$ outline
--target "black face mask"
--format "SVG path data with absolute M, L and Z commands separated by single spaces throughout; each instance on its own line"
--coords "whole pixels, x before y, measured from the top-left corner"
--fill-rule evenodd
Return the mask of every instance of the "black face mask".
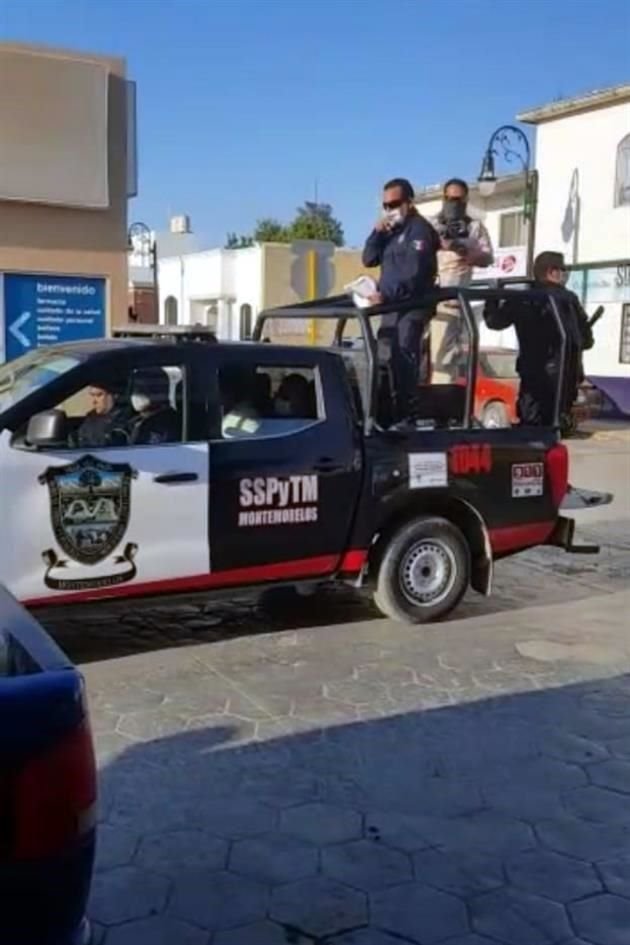
M 466 212 L 467 204 L 465 199 L 461 198 L 445 198 L 443 202 L 442 215 L 443 219 L 447 222 L 463 220 L 466 216 Z

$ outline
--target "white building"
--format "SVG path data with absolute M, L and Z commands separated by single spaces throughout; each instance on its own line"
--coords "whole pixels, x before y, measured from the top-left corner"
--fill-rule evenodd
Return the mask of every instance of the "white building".
M 257 315 L 264 309 L 343 292 L 343 287 L 363 271 L 359 251 L 336 247 L 330 242 L 304 240 L 290 244 L 264 243 L 237 249 L 213 249 L 158 258 L 158 269 L 160 322 L 168 324 L 200 324 L 212 328 L 222 340 L 237 340 L 249 337 Z M 294 322 L 293 327 L 277 328 L 278 334 L 292 334 L 299 328 L 299 333 L 306 329 Z
M 538 208 L 535 237 L 535 251 L 554 250 L 563 252 L 572 272 L 570 286 L 580 296 L 587 311 L 592 312 L 601 304 L 606 312 L 595 329 L 596 345 L 585 356 L 586 373 L 625 410 L 630 412 L 630 85 L 625 85 L 554 103 L 519 114 L 518 119 L 536 128 L 536 165 L 539 175 Z
M 160 322 L 167 324 L 197 324 L 209 326 L 223 339 L 236 340 L 249 335 L 253 320 L 262 306 L 263 248 L 257 245 L 247 248 L 230 250 L 216 249 L 161 258 L 158 263 L 158 275 L 160 302 Z

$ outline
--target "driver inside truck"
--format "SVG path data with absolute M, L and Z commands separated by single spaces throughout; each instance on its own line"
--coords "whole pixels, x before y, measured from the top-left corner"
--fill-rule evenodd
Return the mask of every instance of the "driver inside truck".
M 517 368 L 521 380 L 517 404 L 517 413 L 521 423 L 529 425 L 554 425 L 556 395 L 560 374 L 563 374 L 559 414 L 560 423 L 569 415 L 576 399 L 579 385 L 583 379 L 582 352 L 594 345 L 593 334 L 585 313 L 576 295 L 566 289 L 567 273 L 563 255 L 556 252 L 543 252 L 535 258 L 533 288 L 542 294 L 537 298 L 514 290 L 511 298 L 503 300 L 491 299 L 486 302 L 483 315 L 488 328 L 499 330 L 514 327 L 519 345 Z M 556 303 L 566 337 L 564 365 L 561 364 L 562 342 L 551 304 L 552 296 Z

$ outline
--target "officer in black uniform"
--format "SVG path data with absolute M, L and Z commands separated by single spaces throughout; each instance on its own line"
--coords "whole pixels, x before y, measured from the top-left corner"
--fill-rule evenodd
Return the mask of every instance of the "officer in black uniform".
M 429 222 L 418 213 L 414 204 L 414 193 L 410 182 L 403 178 L 396 178 L 385 184 L 383 198 L 383 216 L 377 223 L 365 244 L 362 259 L 366 268 L 381 267 L 378 291 L 369 301 L 373 304 L 394 302 L 420 296 L 432 289 L 436 280 L 439 237 Z M 384 315 L 378 337 L 381 356 L 390 363 L 396 402 L 396 413 L 399 419 L 407 416 L 417 392 L 418 372 L 423 334 L 431 315 L 431 311 L 420 307 L 414 311 Z
M 127 430 L 130 414 L 129 408 L 120 403 L 120 389 L 118 384 L 110 379 L 97 380 L 87 389 L 92 408 L 81 423 L 75 435 L 76 445 L 81 449 L 101 448 L 111 446 L 125 446 L 128 440 Z
M 521 423 L 529 425 L 549 425 L 553 423 L 556 394 L 561 363 L 561 339 L 549 298 L 550 293 L 556 302 L 566 337 L 563 385 L 560 395 L 560 420 L 562 425 L 568 416 L 576 399 L 579 385 L 583 379 L 582 352 L 594 345 L 593 333 L 586 314 L 576 295 L 565 288 L 567 273 L 563 255 L 555 252 L 543 252 L 537 256 L 534 265 L 534 289 L 548 293 L 546 298 L 519 298 L 519 291 L 515 291 L 513 297 L 502 302 L 491 300 L 485 304 L 484 318 L 489 328 L 501 330 L 514 326 L 520 347 L 517 368 L 521 381 L 517 405 L 517 413 Z
M 131 404 L 136 414 L 132 419 L 129 426 L 129 441 L 131 445 L 156 445 L 164 443 L 175 443 L 181 440 L 181 420 L 176 410 L 170 404 L 170 384 L 168 374 L 161 367 L 152 367 L 139 370 L 134 377 L 131 395 Z

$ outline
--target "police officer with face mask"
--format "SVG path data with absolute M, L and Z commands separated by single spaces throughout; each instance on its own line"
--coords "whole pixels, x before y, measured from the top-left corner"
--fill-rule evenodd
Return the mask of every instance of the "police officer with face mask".
M 369 299 L 373 305 L 419 298 L 434 287 L 437 269 L 438 236 L 431 224 L 419 214 L 414 204 L 414 193 L 410 182 L 403 178 L 395 178 L 385 184 L 383 196 L 383 215 L 366 241 L 362 257 L 363 264 L 368 268 L 381 267 L 377 293 Z M 395 415 L 398 420 L 408 416 L 410 407 L 416 395 L 423 334 L 431 313 L 420 304 L 417 310 L 383 316 L 378 336 L 380 357 L 391 369 L 395 398 Z
M 579 384 L 583 380 L 582 353 L 594 345 L 592 327 L 577 296 L 566 288 L 567 272 L 563 254 L 546 250 L 537 256 L 534 263 L 534 287 L 538 292 L 537 296 L 524 297 L 517 291 L 504 301 L 490 300 L 485 305 L 484 318 L 489 328 L 499 330 L 514 327 L 519 345 L 517 368 L 521 380 L 516 410 L 521 423 L 529 425 L 549 425 L 553 423 L 558 382 L 561 376 L 563 381 L 560 393 L 560 424 L 566 423 L 576 398 Z M 552 297 L 561 322 L 565 337 L 564 363 L 562 361 L 562 343 L 551 302 Z
M 442 210 L 432 222 L 440 237 L 440 248 L 438 252 L 438 282 L 441 287 L 456 287 L 470 285 L 474 268 L 486 268 L 494 262 L 493 250 L 489 235 L 482 222 L 468 215 L 468 205 L 469 188 L 464 180 L 453 178 L 444 185 Z M 431 344 L 433 359 L 433 380 L 439 382 L 453 380 L 462 341 L 463 324 L 457 301 L 440 303 L 431 328 Z

